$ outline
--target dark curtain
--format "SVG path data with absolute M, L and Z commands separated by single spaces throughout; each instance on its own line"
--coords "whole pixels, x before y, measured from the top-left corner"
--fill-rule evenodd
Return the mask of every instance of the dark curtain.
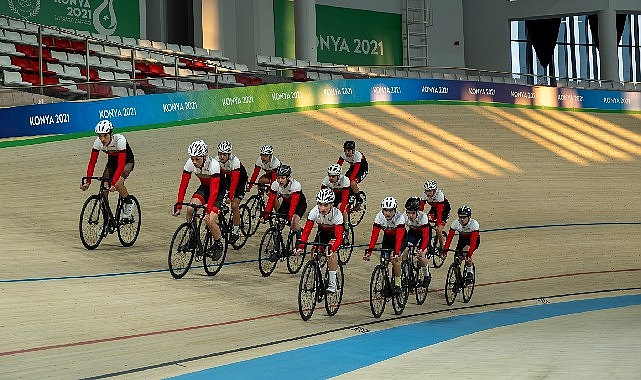
M 588 15 L 588 21 L 589 25 L 595 44 L 598 49 L 599 45 L 598 20 L 598 14 L 594 14 L 592 15 Z M 617 45 L 621 41 L 621 37 L 626 23 L 627 18 L 627 14 L 616 14 L 617 39 Z
M 547 68 L 551 61 L 557 41 L 561 18 L 552 18 L 548 19 L 525 20 L 526 31 L 528 40 L 532 45 L 537 55 L 539 62 L 543 68 Z
M 193 39 L 194 32 L 193 29 L 193 1 L 175 0 L 167 0 L 167 18 L 166 22 L 167 26 L 167 42 L 177 44 L 194 46 Z

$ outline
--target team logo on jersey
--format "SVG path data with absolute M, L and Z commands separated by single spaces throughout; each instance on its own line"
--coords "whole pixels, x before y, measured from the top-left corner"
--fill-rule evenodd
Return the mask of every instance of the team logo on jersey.
M 99 34 L 108 35 L 112 35 L 115 31 L 117 27 L 117 20 L 113 4 L 113 0 L 103 0 L 103 2 L 94 10 L 93 15 L 93 24 Z
M 40 9 L 40 0 L 7 0 L 8 8 L 21 18 L 27 19 L 37 15 Z

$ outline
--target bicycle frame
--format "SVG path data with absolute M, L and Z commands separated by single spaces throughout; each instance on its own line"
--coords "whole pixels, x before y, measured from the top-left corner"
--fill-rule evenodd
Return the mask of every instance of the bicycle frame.
M 390 299 L 396 315 L 402 315 L 408 295 L 407 289 L 402 289 L 401 294 L 395 295 L 393 293 L 394 282 L 393 281 L 393 272 L 390 266 L 391 256 L 393 249 L 383 248 L 369 250 L 372 252 L 381 252 L 380 260 L 373 270 L 370 283 L 370 306 L 372 313 L 375 318 L 379 318 L 383 312 L 386 304 Z M 403 272 L 401 269 L 401 284 L 403 281 Z

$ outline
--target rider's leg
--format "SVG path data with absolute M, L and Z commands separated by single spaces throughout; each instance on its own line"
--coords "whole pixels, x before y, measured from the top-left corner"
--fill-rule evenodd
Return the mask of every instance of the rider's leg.
M 327 258 L 328 262 L 328 270 L 329 278 L 328 283 L 327 292 L 333 293 L 336 292 L 337 288 L 336 275 L 338 267 L 338 261 L 337 254 L 334 252 Z

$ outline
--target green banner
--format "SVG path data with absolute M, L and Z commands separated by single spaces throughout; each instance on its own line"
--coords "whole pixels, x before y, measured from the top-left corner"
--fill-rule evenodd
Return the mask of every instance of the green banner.
M 316 5 L 317 61 L 350 65 L 403 65 L 402 14 L 369 11 L 320 5 Z M 274 9 L 276 52 L 277 56 L 294 58 L 295 52 L 295 43 L 293 2 L 289 0 L 274 0 Z
M 135 0 L 0 0 L 0 14 L 46 25 L 106 35 L 113 35 L 140 38 L 140 19 L 139 2 Z

